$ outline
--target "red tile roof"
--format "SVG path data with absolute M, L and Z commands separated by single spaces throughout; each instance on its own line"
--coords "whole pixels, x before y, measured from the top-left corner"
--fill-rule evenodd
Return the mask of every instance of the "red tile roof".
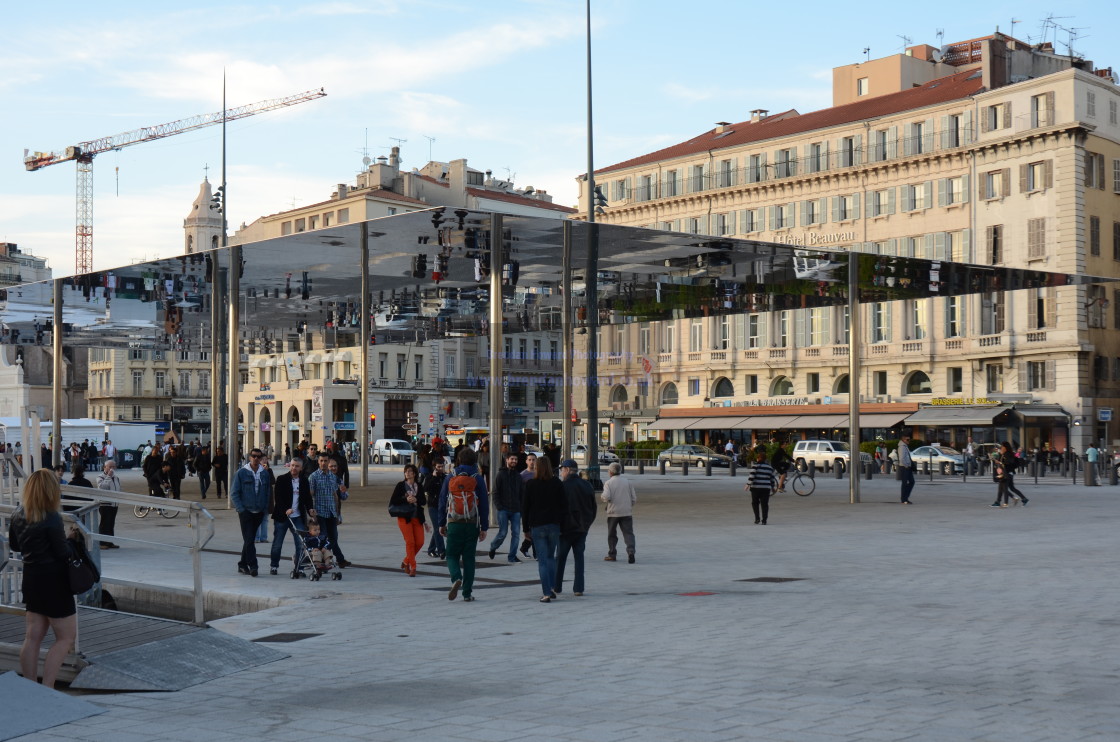
M 501 201 L 566 213 L 575 213 L 577 209 L 517 194 L 501 191 L 494 191 L 476 188 L 468 187 L 467 192 L 470 196 Z
M 450 187 L 448 183 L 437 179 L 427 175 L 422 174 L 417 172 L 418 173 L 413 173 L 414 176 L 431 183 L 437 185 L 447 188 Z
M 965 98 L 980 92 L 983 86 L 981 73 L 977 70 L 968 70 L 935 80 L 918 87 L 857 102 L 799 115 L 794 111 L 768 117 L 756 122 L 747 121 L 726 127 L 723 134 L 717 134 L 714 128 L 694 138 L 660 150 L 596 170 L 597 174 L 750 143 L 808 132 L 813 130 L 881 117 Z

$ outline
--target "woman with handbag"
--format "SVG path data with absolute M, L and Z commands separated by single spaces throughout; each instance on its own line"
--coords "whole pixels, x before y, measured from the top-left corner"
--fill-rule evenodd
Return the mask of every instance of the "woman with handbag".
M 116 463 L 110 458 L 103 464 L 103 471 L 98 477 L 96 488 L 100 490 L 115 492 L 121 492 L 122 488 L 119 478 L 115 475 Z M 115 521 L 118 507 L 116 503 L 103 504 L 99 505 L 99 534 L 103 536 L 113 536 L 115 532 Z M 102 540 L 99 547 L 103 550 L 107 549 L 120 548 L 116 544 L 110 541 Z
M 21 675 L 29 680 L 37 680 L 40 649 L 48 628 L 54 632 L 55 640 L 45 658 L 42 683 L 52 689 L 63 661 L 74 645 L 77 634 L 77 621 L 75 603 L 68 576 L 69 549 L 61 513 L 60 490 L 56 476 L 49 470 L 41 469 L 28 476 L 22 494 L 22 506 L 12 516 L 8 535 L 11 549 L 22 553 L 23 563 L 22 593 L 26 609 L 26 631 L 20 654 Z M 71 529 L 69 539 L 81 538 L 76 529 Z
M 416 556 L 424 545 L 425 531 L 431 531 L 431 526 L 425 522 L 424 509 L 426 499 L 423 491 L 419 485 L 417 468 L 411 464 L 404 466 L 404 479 L 396 485 L 389 502 L 389 515 L 397 518 L 398 524 L 403 536 L 406 550 L 404 559 L 400 565 L 408 576 L 416 576 Z

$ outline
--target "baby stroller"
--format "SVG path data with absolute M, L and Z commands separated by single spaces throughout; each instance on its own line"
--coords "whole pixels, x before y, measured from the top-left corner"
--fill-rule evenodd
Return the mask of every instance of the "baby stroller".
M 300 530 L 289 515 L 289 522 L 293 531 L 298 535 L 298 547 L 293 557 L 293 569 L 290 575 L 292 579 L 298 579 L 305 576 L 312 581 L 319 581 L 324 574 L 330 574 L 332 580 L 342 580 L 342 573 L 337 567 L 327 537 L 319 535 L 313 537 L 308 530 Z

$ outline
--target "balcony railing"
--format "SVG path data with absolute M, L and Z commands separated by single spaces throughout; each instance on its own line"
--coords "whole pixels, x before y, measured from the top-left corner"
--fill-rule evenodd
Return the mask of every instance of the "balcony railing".
M 1026 342 L 1046 342 L 1047 338 L 1047 334 L 1046 331 L 1036 331 L 1034 332 L 1028 332 L 1026 336 Z
M 902 353 L 922 353 L 923 349 L 923 342 L 907 342 L 902 344 Z
M 979 338 L 978 343 L 980 347 L 989 347 L 1002 345 L 1002 335 L 993 335 L 989 336 L 984 336 Z

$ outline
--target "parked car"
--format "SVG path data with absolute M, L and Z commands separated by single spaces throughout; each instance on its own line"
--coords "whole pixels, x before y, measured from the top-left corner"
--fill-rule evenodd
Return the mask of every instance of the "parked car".
M 717 453 L 713 450 L 705 446 L 694 444 L 684 444 L 671 447 L 661 452 L 658 456 L 659 465 L 663 461 L 670 465 L 681 465 L 686 462 L 697 467 L 705 467 L 710 460 L 712 466 L 730 467 L 731 457 Z
M 388 463 L 393 464 L 402 464 L 410 461 L 415 452 L 410 442 L 398 439 L 377 439 L 373 445 L 372 458 L 374 464 Z
M 570 454 L 572 458 L 578 462 L 586 463 L 588 456 L 588 447 L 584 444 L 573 444 L 570 449 Z M 598 452 L 598 459 L 601 464 L 608 464 L 619 461 L 618 456 L 604 448 L 600 448 Z
M 962 453 L 948 446 L 936 445 L 926 445 L 911 450 L 911 457 L 916 467 L 920 467 L 925 463 L 930 463 L 932 467 L 940 471 L 944 474 L 964 472 L 964 457 Z M 897 450 L 890 453 L 893 462 L 897 464 Z
M 802 440 L 796 442 L 791 457 L 799 469 L 806 470 L 812 461 L 816 467 L 821 468 L 827 463 L 833 466 L 839 466 L 843 472 L 849 464 L 851 450 L 849 444 L 843 441 L 827 440 Z M 860 460 L 868 465 L 874 460 L 869 453 L 860 452 Z

